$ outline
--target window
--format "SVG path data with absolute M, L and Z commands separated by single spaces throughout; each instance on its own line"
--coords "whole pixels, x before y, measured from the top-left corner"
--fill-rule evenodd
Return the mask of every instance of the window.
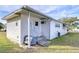
M 46 22 L 45 21 L 41 21 L 41 24 L 45 24 Z
M 60 24 L 56 23 L 55 26 L 56 27 L 60 27 Z
M 35 26 L 38 26 L 38 22 L 35 22 Z
M 41 21 L 41 24 L 44 24 L 44 21 Z

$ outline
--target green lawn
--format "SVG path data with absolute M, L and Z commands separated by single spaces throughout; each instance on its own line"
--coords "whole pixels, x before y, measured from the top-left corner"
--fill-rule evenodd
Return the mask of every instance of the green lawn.
M 51 44 L 47 47 L 42 47 L 37 49 L 40 50 L 36 52 L 60 52 L 58 53 L 66 52 L 64 53 L 68 52 L 66 53 L 71 52 L 72 53 L 73 52 L 77 52 L 75 53 L 79 52 L 79 33 L 69 33 L 59 38 L 55 38 L 55 39 L 49 41 L 50 43 Z
M 6 38 L 5 32 L 0 32 L 0 52 L 9 52 L 7 53 L 12 52 L 61 52 L 59 53 L 64 52 L 79 52 L 79 33 L 69 33 L 59 38 L 53 39 L 55 40 L 51 40 L 49 41 L 50 43 L 48 47 L 46 47 L 36 46 L 30 49 L 26 48 L 27 49 L 24 49 L 18 46 L 18 44 L 16 44 L 12 43 L 9 39 Z
M 6 37 L 6 36 L 5 32 L 0 32 L 0 52 L 18 52 L 22 49 L 17 45 L 19 44 L 15 44 L 9 41 Z
M 79 52 L 79 33 L 69 33 L 59 38 L 57 38 L 53 40 L 50 41 L 50 43 L 49 48 L 53 48 L 52 49 L 56 50 L 56 52 Z

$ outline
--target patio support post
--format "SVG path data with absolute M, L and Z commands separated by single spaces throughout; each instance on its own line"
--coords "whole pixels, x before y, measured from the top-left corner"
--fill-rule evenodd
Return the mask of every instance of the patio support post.
M 30 32 L 30 13 L 29 11 L 28 18 L 28 48 L 31 48 L 31 43 Z

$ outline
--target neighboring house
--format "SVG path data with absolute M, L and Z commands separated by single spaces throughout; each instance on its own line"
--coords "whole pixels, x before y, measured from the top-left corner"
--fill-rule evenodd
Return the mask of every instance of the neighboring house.
M 75 21 L 71 24 L 74 26 L 72 29 L 73 32 L 79 32 L 79 21 Z
M 31 37 L 36 37 L 43 36 L 47 39 L 52 39 L 58 37 L 58 33 L 60 33 L 60 36 L 66 34 L 67 33 L 67 29 L 64 23 L 59 22 L 59 21 L 52 18 L 46 15 L 31 8 L 27 6 L 23 6 L 23 7 L 15 11 L 4 17 L 2 18 L 5 20 L 7 20 L 7 38 L 12 40 L 12 41 L 16 42 L 20 44 L 23 44 L 24 38 L 27 34 L 28 36 L 28 46 L 30 46 L 31 42 L 30 44 L 31 40 Z

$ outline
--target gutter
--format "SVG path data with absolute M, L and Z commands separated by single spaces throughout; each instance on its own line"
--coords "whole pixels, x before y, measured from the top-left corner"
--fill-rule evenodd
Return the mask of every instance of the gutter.
M 48 19 L 56 21 L 60 23 L 63 23 L 64 25 L 64 23 L 54 19 L 51 17 L 40 12 L 26 5 L 25 5 L 20 8 L 14 11 L 7 15 L 2 18 L 3 20 L 7 20 L 4 18 L 6 18 L 12 14 L 15 14 L 23 10 L 23 9 L 34 13 L 38 14 L 47 18 Z

